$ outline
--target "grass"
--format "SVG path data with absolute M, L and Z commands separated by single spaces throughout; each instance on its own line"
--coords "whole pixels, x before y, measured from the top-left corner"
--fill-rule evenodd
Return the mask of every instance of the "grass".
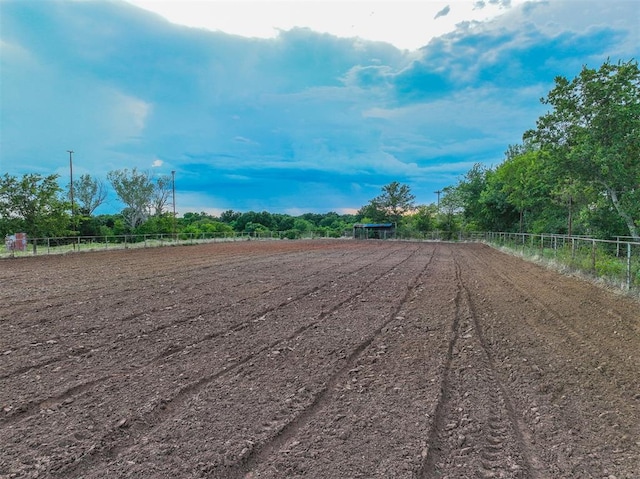
M 512 242 L 504 242 L 492 244 L 508 252 L 545 265 L 563 273 L 572 273 L 625 291 L 629 291 L 636 294 L 640 293 L 640 248 L 636 247 L 632 252 L 630 267 L 628 267 L 626 253 L 620 257 L 616 256 L 615 244 L 597 243 L 595 248 L 591 242 L 584 241 L 573 249 L 571 243 L 563 245 L 550 245 L 543 248 L 536 244 L 532 248 L 529 243 L 519 244 Z

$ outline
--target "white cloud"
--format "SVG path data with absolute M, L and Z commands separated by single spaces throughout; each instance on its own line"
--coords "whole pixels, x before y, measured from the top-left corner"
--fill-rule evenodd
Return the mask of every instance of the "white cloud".
M 152 162 L 152 167 L 155 168 L 162 167 L 164 163 L 162 160 L 157 159 Z
M 152 105 L 140 99 L 123 93 L 117 90 L 107 90 L 102 95 L 102 97 L 108 105 L 103 113 L 108 124 L 110 135 L 110 140 L 112 144 L 116 144 L 137 139 L 142 135 L 145 129 L 147 120 L 152 110 Z
M 401 49 L 415 50 L 427 44 L 432 38 L 454 30 L 461 21 L 484 21 L 501 14 L 510 3 L 519 4 L 525 1 L 501 2 L 491 1 L 482 8 L 476 8 L 476 2 L 469 0 L 456 1 L 453 7 L 440 0 L 398 0 L 394 1 L 350 0 L 345 1 L 299 0 L 291 1 L 253 0 L 128 0 L 137 6 L 154 11 L 175 23 L 249 37 L 274 38 L 280 30 L 289 30 L 295 27 L 308 27 L 315 31 L 332 34 L 344 38 L 358 37 L 369 40 L 382 41 L 392 44 Z

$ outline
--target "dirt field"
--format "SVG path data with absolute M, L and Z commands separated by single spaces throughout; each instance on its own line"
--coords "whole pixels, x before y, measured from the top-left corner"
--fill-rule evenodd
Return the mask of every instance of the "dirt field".
M 0 477 L 131 478 L 617 478 L 640 478 L 640 304 L 576 279 L 568 278 L 478 244 L 331 241 L 249 242 L 42 257 L 0 261 L 0 452 Z

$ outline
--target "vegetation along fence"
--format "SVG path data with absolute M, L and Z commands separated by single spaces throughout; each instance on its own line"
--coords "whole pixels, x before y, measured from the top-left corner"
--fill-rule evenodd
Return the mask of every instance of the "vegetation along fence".
M 0 253 L 0 257 L 17 257 L 47 254 L 62 254 L 74 252 L 169 246 L 184 245 L 215 242 L 244 241 L 253 240 L 302 239 L 313 239 L 326 237 L 327 233 L 323 231 L 317 232 L 311 231 L 298 234 L 292 236 L 291 231 L 279 232 L 262 231 L 247 233 L 232 232 L 216 233 L 196 233 L 160 234 L 92 236 L 82 236 L 39 238 L 27 238 L 26 248 L 11 248 L 7 246 L 4 251 Z
M 508 233 L 493 232 L 469 234 L 469 239 L 486 241 L 491 244 L 503 247 L 520 252 L 526 256 L 534 256 L 541 259 L 550 261 L 576 271 L 580 271 L 622 287 L 628 290 L 640 288 L 640 242 L 631 241 L 626 237 L 617 237 L 612 240 L 597 239 L 588 237 L 550 234 Z
M 442 240 L 465 241 L 480 241 L 517 252 L 522 255 L 549 261 L 573 271 L 579 271 L 604 280 L 628 290 L 640 290 L 640 242 L 635 242 L 626 237 L 617 237 L 612 240 L 595 239 L 588 237 L 551 234 L 510 233 L 506 232 L 461 232 L 453 234 L 446 232 L 432 231 L 417 237 L 398 234 L 397 238 L 401 240 L 410 240 L 437 241 Z M 28 238 L 26 247 L 23 251 L 7 249 L 0 253 L 0 257 L 16 257 L 46 254 L 61 254 L 75 252 L 197 244 L 201 243 L 256 240 L 305 239 L 326 238 L 326 231 L 317 232 L 309 231 L 291 238 L 291 232 L 214 233 L 147 234 L 143 235 L 86 236 L 51 238 Z M 353 232 L 346 230 L 342 238 L 351 238 Z

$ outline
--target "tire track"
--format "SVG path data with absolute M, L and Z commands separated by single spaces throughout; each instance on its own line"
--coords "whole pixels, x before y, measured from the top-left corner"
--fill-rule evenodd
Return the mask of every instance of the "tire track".
M 237 275 L 236 267 L 246 266 L 249 273 L 262 263 L 267 264 L 275 257 L 287 254 L 280 252 L 265 255 L 257 258 L 248 257 L 239 253 L 233 256 L 234 262 L 219 261 L 219 257 L 215 258 L 219 262 L 213 262 L 209 257 L 188 265 L 189 269 L 185 271 L 184 265 L 176 272 L 138 276 L 131 281 L 121 277 L 118 283 L 118 289 L 105 291 L 94 286 L 82 288 L 73 287 L 73 294 L 77 305 L 77 299 L 89 298 L 82 303 L 87 303 L 98 295 L 101 301 L 108 302 L 110 298 L 120 298 L 126 293 L 135 293 L 139 299 L 145 299 L 140 297 L 140 285 L 150 280 L 157 284 L 168 278 L 180 285 L 180 280 L 186 277 L 190 281 L 185 281 L 189 286 L 182 289 L 194 289 L 203 284 L 208 284 L 207 272 L 215 269 L 222 264 L 226 267 L 225 274 Z M 63 309 L 69 306 L 69 292 L 65 291 L 59 294 L 46 297 L 46 310 Z M 33 314 L 33 303 L 29 299 L 21 302 L 13 301 L 5 306 L 12 307 L 12 315 L 18 315 L 22 312 L 14 307 L 21 303 L 26 307 L 24 313 Z M 50 314 L 38 322 L 41 326 L 53 321 L 69 318 L 70 315 L 63 316 Z M 286 260 L 295 265 L 300 256 L 304 256 L 304 251 L 294 255 L 284 256 Z M 64 300 L 55 303 L 51 301 L 60 298 Z M 150 299 L 157 291 L 151 291 Z M 132 315 L 127 319 L 132 319 L 137 315 Z M 220 275 L 220 271 L 215 271 L 215 274 Z M 68 274 L 73 278 L 73 273 Z M 8 300 L 11 296 L 5 296 Z M 244 282 L 248 282 L 245 277 Z M 121 305 L 125 301 L 120 301 Z
M 392 322 L 398 320 L 398 315 L 420 282 L 420 278 L 425 275 L 438 249 L 437 245 L 433 250 L 426 264 L 417 275 L 412 278 L 407 285 L 405 294 L 395 307 L 391 315 L 363 341 L 358 344 L 345 359 L 343 364 L 326 382 L 324 387 L 318 392 L 309 406 L 303 410 L 294 418 L 279 429 L 269 441 L 253 448 L 250 453 L 243 457 L 242 461 L 232 466 L 227 466 L 223 468 L 224 477 L 228 479 L 241 479 L 279 450 L 293 438 L 325 407 L 330 399 L 330 395 L 337 385 L 352 369 L 363 353 L 382 333 Z M 408 262 L 411 256 L 405 259 L 403 263 Z M 334 309 L 339 309 L 340 305 Z
M 433 426 L 428 439 L 429 447 L 418 477 L 425 479 L 435 478 L 450 474 L 456 477 L 471 475 L 481 479 L 499 477 L 517 477 L 533 479 L 541 479 L 542 462 L 536 457 L 531 444 L 531 438 L 516 411 L 507 389 L 497 374 L 494 361 L 468 288 L 465 284 L 459 262 L 454 258 L 456 277 L 456 310 L 442 382 L 442 395 L 436 407 Z
M 180 388 L 172 398 L 164 400 L 151 410 L 140 415 L 126 420 L 127 427 L 125 435 L 121 426 L 117 426 L 100 439 L 100 446 L 95 447 L 88 450 L 76 458 L 73 463 L 62 467 L 59 472 L 65 474 L 79 475 L 102 461 L 107 461 L 120 455 L 137 442 L 137 438 L 150 433 L 180 410 L 189 400 L 193 396 L 215 381 L 234 372 L 263 353 L 270 351 L 302 334 L 306 331 L 317 326 L 327 317 L 375 286 L 379 282 L 401 267 L 415 256 L 420 248 L 415 248 L 403 259 L 368 281 L 362 286 L 327 310 L 320 313 L 316 319 L 298 328 L 289 334 L 269 343 L 230 363 L 218 370 Z M 395 249 L 388 254 L 397 254 L 399 250 Z
M 460 309 L 461 293 L 461 288 L 459 278 L 460 273 L 459 266 L 455 263 L 456 290 L 454 298 L 455 310 L 455 314 L 451 326 L 450 335 L 440 386 L 440 394 L 434 410 L 432 425 L 427 438 L 427 451 L 423 461 L 417 473 L 418 479 L 428 479 L 435 477 L 436 465 L 440 455 L 441 443 L 441 437 L 445 429 L 445 422 L 447 419 L 447 412 L 451 407 L 450 403 L 452 399 L 451 389 L 452 385 L 451 370 L 454 354 L 454 349 L 456 346 L 460 332 L 460 319 L 461 313 Z
M 586 477 L 593 473 L 599 477 L 624 470 L 624 461 L 636 456 L 639 443 L 629 439 L 639 436 L 636 405 L 639 398 L 634 349 L 636 341 L 629 337 L 629 343 L 620 342 L 614 330 L 618 327 L 591 310 L 592 305 L 605 305 L 606 311 L 618 305 L 622 298 L 613 299 L 589 285 L 586 292 L 582 283 L 559 277 L 565 295 L 554 307 L 546 304 L 558 295 L 548 284 L 556 273 L 550 272 L 548 277 L 538 266 L 525 268 L 526 263 L 507 255 L 512 260 L 498 261 L 501 254 L 488 248 L 489 254 L 483 255 L 483 251 L 475 248 L 465 252 L 473 276 L 489 283 L 476 290 L 477 305 L 489 320 L 493 311 L 502 311 L 503 317 L 493 315 L 492 324 L 496 327 L 497 337 L 490 342 L 495 345 L 497 364 L 501 366 L 505 380 L 512 384 L 512 395 L 522 407 L 523 432 L 530 432 L 535 438 L 535 449 L 544 462 L 550 477 Z M 492 302 L 492 298 L 513 298 L 513 307 Z M 525 273 L 518 275 L 516 265 L 522 262 Z M 565 330 L 563 323 L 574 326 Z M 634 314 L 626 314 L 627 322 Z M 580 435 L 572 434 L 579 429 Z
M 158 326 L 144 331 L 148 335 L 154 334 L 181 324 L 188 323 L 203 315 L 215 315 L 234 307 L 279 290 L 283 290 L 292 285 L 294 281 L 286 281 L 271 288 L 212 309 L 201 309 L 188 316 Z M 253 317 L 239 323 L 233 324 L 226 330 L 219 331 L 204 339 L 208 340 L 231 331 L 237 331 L 254 322 L 256 317 L 261 317 L 293 301 L 298 301 L 314 293 L 332 282 L 354 276 L 370 267 L 370 262 L 356 269 L 348 271 L 332 277 L 332 279 L 304 291 L 293 298 L 262 310 Z M 31 370 L 49 366 L 56 363 L 74 359 L 76 355 L 69 355 L 68 350 L 52 358 L 47 358 L 39 363 L 23 366 L 16 370 L 0 375 L 0 380 L 8 379 L 15 376 L 23 374 Z M 108 343 L 104 342 L 90 345 L 92 350 L 104 346 L 137 341 L 140 331 L 136 331 L 128 336 L 119 335 L 113 341 Z M 146 315 L 163 311 L 166 307 L 159 307 L 132 314 L 120 320 L 127 321 Z M 330 264 L 313 272 L 309 272 L 309 278 L 321 275 L 336 268 L 335 264 Z M 92 327 L 73 333 L 77 335 L 100 332 L 101 328 L 92 325 Z M 382 261 L 392 256 L 396 251 L 387 251 L 382 257 L 376 257 L 374 261 Z M 196 303 L 201 299 L 207 297 L 207 292 L 195 297 L 189 298 L 189 302 Z M 363 258 L 371 259 L 371 254 L 366 252 L 355 260 Z M 61 340 L 60 335 L 48 338 L 57 342 Z M 242 284 L 242 280 L 236 285 L 229 286 L 230 290 Z M 22 347 L 28 350 L 32 344 Z M 296 260 L 291 260 L 292 264 L 296 264 Z M 347 253 L 341 252 L 341 257 Z M 19 347 L 12 350 L 18 351 Z
M 584 352 L 580 355 L 590 362 L 593 369 L 604 373 L 611 358 L 618 364 L 627 364 L 634 358 L 620 355 L 616 350 L 608 348 L 605 354 L 599 347 L 603 342 L 598 340 L 601 335 L 596 329 L 583 332 L 578 330 L 570 324 L 566 316 L 562 314 L 542 299 L 532 294 L 525 289 L 511 276 L 496 269 L 493 265 L 482 258 L 474 251 L 474 258 L 484 265 L 486 269 L 493 272 L 495 276 L 501 279 L 510 289 L 515 290 L 526 303 L 530 303 L 536 306 L 545 313 L 547 317 L 554 321 L 544 321 L 544 327 L 551 329 L 560 337 L 570 339 L 574 346 Z M 613 389 L 623 391 L 629 400 L 633 400 L 636 394 L 635 385 L 620 377 L 616 368 L 603 375 Z M 524 315 L 524 319 L 533 327 L 528 315 Z M 637 358 L 632 367 L 640 367 Z M 597 336 L 592 340 L 587 337 L 592 334 Z
M 497 411 L 492 411 L 482 457 L 486 462 L 482 465 L 488 473 L 483 477 L 496 477 L 489 473 L 494 471 L 504 459 L 504 452 L 501 447 L 506 441 L 510 429 L 515 435 L 516 445 L 523 460 L 523 469 L 517 469 L 511 468 L 511 473 L 518 472 L 520 477 L 526 477 L 532 479 L 542 479 L 547 476 L 542 472 L 544 468 L 543 463 L 537 456 L 532 446 L 533 442 L 532 437 L 522 419 L 522 414 L 518 414 L 507 388 L 498 376 L 494 358 L 485 336 L 475 304 L 461 274 L 459 278 L 465 301 L 469 306 L 476 336 L 480 344 L 487 368 L 489 383 L 496 386 L 490 388 L 490 402 Z M 506 412 L 506 417 L 499 413 L 498 412 Z M 502 421 L 496 420 L 502 417 Z
M 189 342 L 189 348 L 247 328 L 255 324 L 258 319 L 281 308 L 303 300 L 338 280 L 346 280 L 350 277 L 356 276 L 371 265 L 365 264 L 357 269 L 335 276 L 321 284 L 301 291 L 298 295 L 288 298 L 284 301 L 262 309 L 255 313 L 249 318 L 231 325 L 227 328 L 206 334 L 197 340 Z M 119 374 L 110 373 L 73 386 L 56 395 L 15 406 L 7 415 L 0 417 L 0 425 L 10 425 L 33 416 L 41 410 L 44 403 L 61 403 L 72 395 L 81 393 L 94 386 L 119 376 Z M 127 369 L 127 375 L 153 368 L 172 357 L 184 351 L 187 346 L 170 345 L 166 349 L 146 363 L 133 370 Z M 340 306 L 356 297 L 372 284 L 400 266 L 396 264 L 365 285 L 361 291 L 355 293 L 338 303 Z M 202 310 L 185 319 L 178 320 L 154 329 L 150 333 L 161 331 L 192 320 L 202 315 Z M 83 356 L 60 355 L 42 363 L 42 367 L 73 359 L 79 359 Z M 26 366 L 18 373 L 11 373 L 0 378 L 5 379 L 37 368 L 40 366 Z M 398 251 L 394 249 L 386 252 L 382 257 L 374 258 L 377 263 L 393 256 Z M 117 342 L 137 342 L 137 336 L 126 338 L 119 338 Z M 336 267 L 329 265 L 314 274 L 319 275 Z M 255 296 L 246 298 L 241 301 L 246 302 L 269 293 L 263 292 Z M 284 289 L 293 282 L 287 281 L 273 289 Z M 320 313 L 320 320 L 335 310 Z M 215 313 L 231 308 L 231 303 L 224 308 L 216 309 Z M 280 341 L 274 344 L 267 345 L 266 348 L 274 348 Z M 308 327 L 317 326 L 317 320 Z M 212 376 L 213 381 L 220 376 Z M 362 255 L 367 257 L 371 260 L 371 255 Z

